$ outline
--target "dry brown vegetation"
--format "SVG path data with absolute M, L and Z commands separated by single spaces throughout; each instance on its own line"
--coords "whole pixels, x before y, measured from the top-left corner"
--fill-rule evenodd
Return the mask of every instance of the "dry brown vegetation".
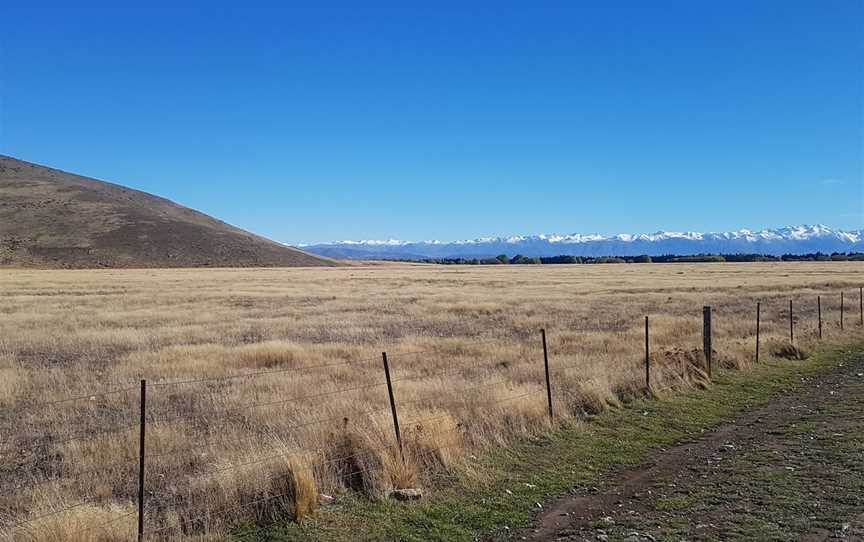
M 314 510 L 320 495 L 359 490 L 376 499 L 392 489 L 422 486 L 432 490 L 453 475 L 471 476 L 463 467 L 466 455 L 548 429 L 539 328 L 548 330 L 556 423 L 570 423 L 643 394 L 643 316 L 650 315 L 654 394 L 660 397 L 705 383 L 700 339 L 702 304 L 714 306 L 715 360 L 724 369 L 746 369 L 753 361 L 756 300 L 762 300 L 764 355 L 788 340 L 788 298 L 795 298 L 796 338 L 805 350 L 814 343 L 816 295 L 822 295 L 826 340 L 839 336 L 839 291 L 847 291 L 847 327 L 858 326 L 858 287 L 862 279 L 860 263 L 774 263 L 756 264 L 438 267 L 401 265 L 319 269 L 80 271 L 0 271 L 0 531 L 8 540 L 130 540 L 136 521 L 138 430 L 138 379 L 148 379 L 147 539 L 186 537 L 220 541 L 229 522 L 302 516 Z M 395 446 L 380 352 L 388 351 L 405 445 L 404 462 Z
M 142 268 L 199 267 L 332 266 L 335 262 L 291 248 L 234 227 L 201 213 L 150 194 L 0 155 L 0 267 L 69 268 Z

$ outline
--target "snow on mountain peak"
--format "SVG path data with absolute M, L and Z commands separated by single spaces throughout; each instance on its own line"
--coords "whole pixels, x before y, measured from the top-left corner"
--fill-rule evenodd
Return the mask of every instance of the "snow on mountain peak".
M 626 233 L 611 235 L 571 233 L 563 234 L 514 235 L 503 237 L 485 237 L 448 242 L 436 240 L 413 242 L 394 239 L 349 241 L 303 246 L 306 250 L 323 255 L 351 257 L 361 256 L 386 258 L 485 257 L 503 253 L 532 256 L 577 255 L 611 255 L 725 253 L 754 253 L 771 254 L 825 252 L 845 252 L 864 251 L 864 230 L 843 231 L 820 224 L 812 225 L 803 225 L 761 230 L 743 229 L 723 232 L 661 231 L 646 234 Z
M 805 240 L 820 237 L 833 237 L 859 243 L 862 238 L 862 231 L 845 231 L 831 228 L 821 224 L 811 225 L 789 226 L 781 228 L 760 230 L 742 229 L 724 232 L 699 232 L 659 231 L 647 234 L 621 233 L 609 236 L 577 233 L 567 234 L 541 234 L 529 236 L 517 235 L 502 237 L 485 237 L 448 242 L 437 240 L 429 240 L 417 242 L 393 239 L 379 240 L 347 240 L 331 243 L 335 245 L 385 246 L 426 245 L 471 245 L 501 243 L 514 244 L 530 241 L 544 241 L 550 243 L 583 243 L 601 241 L 615 241 L 626 242 L 647 241 L 652 242 L 675 239 L 690 240 L 717 239 L 741 239 L 753 241 L 760 240 Z

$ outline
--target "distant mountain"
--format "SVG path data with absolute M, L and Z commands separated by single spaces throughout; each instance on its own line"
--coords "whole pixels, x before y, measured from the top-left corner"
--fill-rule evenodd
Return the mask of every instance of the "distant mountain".
M 271 241 L 165 199 L 121 186 L 68 173 L 0 155 L 0 267 L 94 268 L 99 267 L 172 267 L 323 266 L 336 265 L 333 261 Z
M 303 246 L 306 251 L 335 258 L 362 259 L 405 259 L 420 260 L 430 258 L 489 258 L 501 254 L 512 256 L 519 254 L 529 257 L 543 257 L 563 255 L 580 256 L 634 256 L 646 254 L 652 256 L 671 254 L 686 255 L 707 253 L 716 254 L 755 254 L 773 255 L 864 251 L 864 231 L 843 231 L 820 225 L 803 226 L 753 231 L 744 229 L 731 232 L 700 233 L 696 232 L 659 232 L 651 234 L 622 234 L 611 236 L 574 234 L 566 235 L 547 235 L 483 238 L 451 242 L 432 241 L 408 242 L 394 240 L 380 241 L 351 241 Z

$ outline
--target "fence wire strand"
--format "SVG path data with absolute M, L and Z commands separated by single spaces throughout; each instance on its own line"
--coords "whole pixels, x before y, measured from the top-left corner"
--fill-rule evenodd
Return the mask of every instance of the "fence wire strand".
M 155 459 L 169 457 L 206 449 L 217 443 L 223 447 L 239 444 L 244 445 L 248 447 L 250 441 L 248 437 L 237 439 L 221 439 L 217 441 L 206 441 L 201 445 L 192 446 L 169 452 L 153 454 L 148 454 L 148 459 Z M 321 424 L 326 424 L 338 421 L 343 421 L 347 418 L 343 414 L 334 417 L 297 424 L 280 429 L 284 431 Z M 359 415 L 364 415 L 373 416 L 390 410 L 389 406 L 376 409 L 359 411 Z M 270 435 L 269 437 L 275 440 L 281 438 L 277 435 Z M 307 450 L 309 449 L 297 448 L 301 450 Z M 356 412 L 351 416 L 357 416 Z
M 29 410 L 45 408 L 61 404 L 85 400 L 92 400 L 93 398 L 104 397 L 126 393 L 137 390 L 137 387 L 122 388 L 101 392 L 96 392 L 85 395 L 70 397 L 52 401 L 24 404 L 19 406 L 23 410 Z
M 88 434 L 80 434 L 57 441 L 46 442 L 45 445 L 50 448 L 54 448 L 75 442 L 79 442 L 90 443 L 109 435 L 116 435 L 140 426 L 138 422 L 130 424 L 117 426 L 111 429 Z M 48 458 L 50 454 L 35 454 L 37 460 Z M 14 452 L 14 449 L 3 449 L 0 453 L 5 454 L 10 454 Z M 47 436 L 43 434 L 42 437 Z
M 167 381 L 155 382 L 151 385 L 155 387 L 161 387 L 174 386 L 221 381 L 235 380 L 249 378 L 254 378 L 268 375 L 307 371 L 339 367 L 356 365 L 372 361 L 371 359 L 354 360 L 343 362 L 313 366 L 296 367 L 264 371 L 261 371 L 216 377 L 209 377 L 176 381 Z
M 276 401 L 250 404 L 244 405 L 220 412 L 218 418 L 223 418 L 257 408 L 264 408 L 297 402 L 305 400 L 331 396 L 378 387 L 386 386 L 386 382 L 380 382 L 369 384 L 303 396 L 295 397 Z M 183 414 L 161 418 L 154 418 L 148 419 L 148 423 L 153 423 L 160 424 L 198 417 L 201 414 Z
M 133 511 L 125 513 L 118 517 L 100 524 L 93 526 L 86 527 L 82 529 L 76 531 L 77 535 L 95 530 L 104 530 L 108 527 L 122 520 L 137 514 L 137 511 Z
M 72 480 L 76 480 L 84 476 L 106 472 L 110 472 L 121 467 L 132 467 L 136 465 L 133 461 L 120 461 L 108 464 L 104 464 L 99 467 L 82 471 L 78 471 L 60 476 L 55 475 L 49 478 L 45 478 L 26 482 L 18 486 L 16 489 L 30 489 L 53 483 L 61 483 Z
M 223 507 L 216 513 L 209 510 L 186 522 L 188 526 L 180 527 L 171 525 L 148 531 L 144 534 L 155 534 L 177 529 L 188 531 L 190 526 L 195 525 L 195 523 L 210 520 L 214 518 L 223 518 L 232 512 L 275 499 L 293 496 L 289 492 L 260 498 L 246 504 L 232 507 Z M 368 448 L 355 453 L 337 458 L 332 458 L 314 463 L 309 467 L 313 468 L 357 458 L 368 457 L 370 453 L 379 452 L 387 452 L 398 454 L 395 443 L 389 446 L 377 448 Z M 343 474 L 345 476 L 355 476 L 359 474 L 383 471 L 386 467 L 383 463 L 362 468 L 354 468 Z M 438 446 L 435 450 L 423 450 L 419 456 L 427 456 L 434 455 L 437 451 L 462 447 L 461 443 Z M 281 477 L 270 477 L 267 482 L 277 481 Z M 173 498 L 180 494 L 163 494 Z M 275 521 L 279 521 L 278 517 Z
M 487 407 L 518 400 L 526 398 L 530 396 L 546 392 L 545 388 L 495 401 L 482 403 L 475 406 L 483 407 Z M 441 419 L 452 418 L 454 413 L 449 412 L 446 414 L 433 416 L 431 417 L 415 419 L 404 422 L 405 426 L 418 424 L 425 422 Z M 471 406 L 466 406 L 456 411 L 459 412 L 463 412 Z
M 9 532 L 16 530 L 25 525 L 31 525 L 44 519 L 60 515 L 75 509 L 80 508 L 93 502 L 93 498 L 89 498 L 69 506 L 30 518 L 16 522 L 7 528 Z
M 225 448 L 236 444 L 249 445 L 249 439 L 247 438 L 233 439 L 208 440 L 201 444 L 163 453 L 149 454 L 147 459 L 158 459 L 208 449 L 216 445 Z M 450 390 L 452 392 L 468 391 L 492 387 L 498 385 L 510 383 L 520 385 L 514 381 L 506 378 L 495 381 L 474 386 L 466 386 Z M 373 417 L 390 410 L 389 405 L 378 409 L 364 410 L 359 412 L 360 417 L 365 416 Z M 400 401 L 398 406 L 402 408 L 408 406 L 435 401 L 429 397 L 410 401 Z M 348 417 L 344 415 L 326 419 L 324 423 L 340 420 L 344 421 Z M 284 431 L 297 428 L 297 425 L 279 429 Z M 300 450 L 308 452 L 314 451 L 307 448 L 296 448 Z M 356 419 L 358 416 L 358 412 L 353 412 L 350 416 Z M 270 437 L 275 440 L 281 438 L 275 434 Z M 315 453 L 324 449 L 315 449 Z

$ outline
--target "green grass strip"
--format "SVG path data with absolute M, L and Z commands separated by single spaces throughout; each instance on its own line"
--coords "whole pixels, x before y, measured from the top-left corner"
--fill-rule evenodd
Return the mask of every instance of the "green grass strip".
M 561 428 L 542 439 L 525 440 L 505 449 L 497 450 L 472 464 L 472 469 L 484 483 L 463 481 L 422 501 L 408 504 L 389 501 L 374 502 L 359 495 L 347 495 L 300 522 L 259 529 L 252 526 L 242 526 L 235 531 L 235 540 L 278 542 L 313 541 L 467 541 L 495 537 L 496 533 L 530 526 L 537 507 L 547 496 L 563 494 L 572 488 L 596 485 L 601 475 L 642 463 L 652 451 L 696 436 L 734 418 L 737 413 L 766 403 L 778 393 L 788 393 L 803 385 L 802 380 L 833 368 L 853 354 L 864 350 L 864 343 L 821 350 L 805 361 L 769 360 L 748 371 L 728 371 L 718 374 L 711 388 L 684 393 L 662 400 L 636 400 L 619 409 L 607 411 L 584 422 Z

